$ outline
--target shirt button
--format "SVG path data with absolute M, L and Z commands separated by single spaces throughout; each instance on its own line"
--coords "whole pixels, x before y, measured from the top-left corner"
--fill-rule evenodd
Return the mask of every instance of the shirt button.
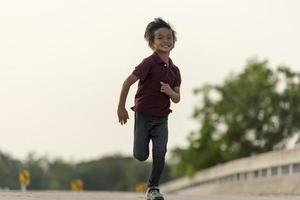
M 167 67 L 167 64 L 164 64 L 165 67 Z

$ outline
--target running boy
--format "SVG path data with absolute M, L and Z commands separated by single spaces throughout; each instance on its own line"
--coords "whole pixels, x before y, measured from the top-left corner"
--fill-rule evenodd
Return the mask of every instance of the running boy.
M 129 118 L 128 113 L 125 107 L 127 96 L 131 85 L 139 79 L 138 88 L 135 97 L 135 105 L 131 108 L 135 113 L 134 138 L 134 145 L 133 152 L 136 159 L 140 161 L 145 161 L 149 155 L 149 143 L 152 139 L 152 149 L 153 161 L 151 173 L 148 181 L 147 200 L 162 200 L 164 199 L 159 190 L 159 180 L 165 164 L 165 155 L 167 150 L 168 132 L 168 114 L 171 112 L 170 107 L 170 99 L 175 103 L 180 102 L 180 90 L 181 78 L 179 69 L 173 63 L 169 57 L 170 51 L 174 48 L 174 44 L 177 39 L 176 33 L 169 24 L 160 18 L 156 18 L 147 25 L 144 36 L 149 46 L 153 51 L 152 55 L 146 58 L 138 65 L 124 82 L 121 91 L 117 113 L 119 121 L 122 125 L 126 123 Z

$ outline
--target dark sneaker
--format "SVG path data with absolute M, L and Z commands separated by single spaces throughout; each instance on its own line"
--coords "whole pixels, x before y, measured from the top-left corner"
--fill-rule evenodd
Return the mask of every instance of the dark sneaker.
M 151 187 L 147 189 L 147 193 L 146 194 L 147 200 L 164 200 L 164 198 L 162 194 L 161 195 L 160 191 L 158 187 Z

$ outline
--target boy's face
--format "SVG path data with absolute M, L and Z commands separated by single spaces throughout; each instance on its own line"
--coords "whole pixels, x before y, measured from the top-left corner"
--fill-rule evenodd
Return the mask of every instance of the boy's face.
M 174 40 L 173 35 L 171 30 L 167 28 L 158 28 L 154 33 L 154 40 L 151 44 L 150 46 L 154 51 L 163 53 L 167 53 L 171 51 L 174 47 Z

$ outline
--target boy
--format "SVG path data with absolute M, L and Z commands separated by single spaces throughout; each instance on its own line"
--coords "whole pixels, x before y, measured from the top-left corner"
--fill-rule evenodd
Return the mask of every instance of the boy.
M 131 108 L 135 113 L 134 140 L 134 157 L 140 161 L 145 161 L 149 155 L 149 143 L 152 139 L 152 147 L 153 161 L 151 173 L 148 181 L 147 200 L 162 200 L 164 199 L 159 190 L 159 180 L 165 164 L 165 155 L 167 150 L 168 130 L 168 114 L 171 112 L 170 107 L 170 99 L 175 103 L 180 102 L 180 90 L 181 78 L 179 69 L 173 63 L 169 57 L 170 51 L 174 48 L 174 44 L 176 40 L 176 32 L 172 29 L 170 25 L 160 18 L 156 18 L 147 25 L 144 36 L 149 46 L 153 51 L 152 55 L 144 59 L 135 69 L 124 82 L 122 88 L 117 112 L 119 121 L 122 125 L 126 123 L 129 118 L 128 113 L 125 107 L 127 95 L 129 91 L 130 86 L 139 80 L 138 88 L 135 97 L 135 105 Z

